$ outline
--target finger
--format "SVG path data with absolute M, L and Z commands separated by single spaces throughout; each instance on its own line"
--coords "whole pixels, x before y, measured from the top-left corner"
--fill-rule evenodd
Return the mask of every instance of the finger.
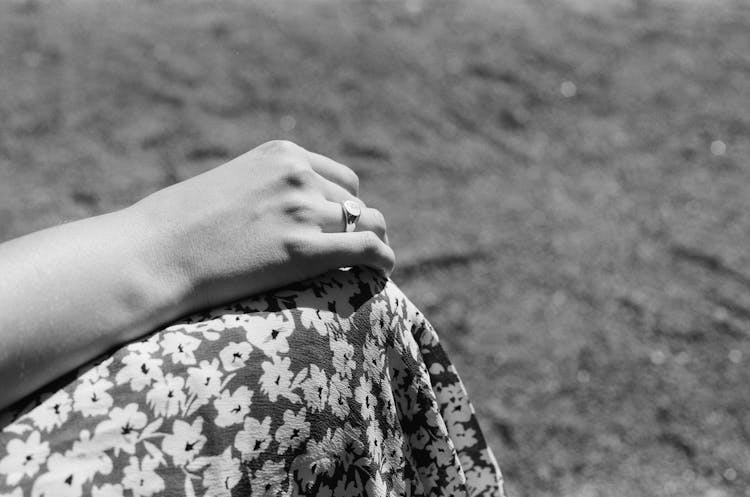
M 360 265 L 374 268 L 383 272 L 389 277 L 395 266 L 395 255 L 392 249 L 371 231 L 350 233 L 324 233 L 314 238 L 310 244 L 311 256 L 325 269 L 356 266 Z
M 325 178 L 341 186 L 354 196 L 358 196 L 359 192 L 359 180 L 355 172 L 350 168 L 327 157 L 310 151 L 306 151 L 310 164 L 315 171 Z
M 360 205 L 361 208 L 365 208 L 365 204 L 348 190 L 336 183 L 327 179 L 320 174 L 316 174 L 319 186 L 326 199 L 333 202 L 343 202 L 347 200 L 353 201 Z
M 355 232 L 359 232 L 370 231 L 374 233 L 387 244 L 387 232 L 385 219 L 381 212 L 377 209 L 364 207 L 356 224 Z M 345 224 L 343 211 L 340 203 L 332 202 L 326 202 L 321 213 L 320 225 L 323 232 L 328 233 L 340 233 L 345 231 Z

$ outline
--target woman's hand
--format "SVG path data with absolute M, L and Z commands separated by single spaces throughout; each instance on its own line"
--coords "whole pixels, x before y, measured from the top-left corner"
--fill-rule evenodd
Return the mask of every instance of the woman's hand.
M 363 207 L 357 232 L 345 233 L 341 200 L 357 201 L 357 177 L 349 168 L 290 143 L 269 142 L 213 170 L 157 192 L 126 209 L 46 229 L 0 244 L 0 393 L 0 409 L 102 353 L 201 308 L 221 304 L 343 266 L 366 265 L 391 273 L 395 256 L 387 244 L 384 219 L 377 210 Z
M 390 275 L 394 265 L 394 253 L 387 244 L 385 220 L 379 211 L 366 207 L 358 198 L 358 178 L 351 169 L 324 156 L 310 152 L 288 141 L 270 141 L 219 167 L 155 193 L 129 209 L 145 221 L 149 251 L 159 255 L 160 272 L 168 284 L 185 292 L 187 310 L 210 306 L 311 277 L 333 268 L 358 265 L 370 266 Z M 363 210 L 355 232 L 345 234 L 341 201 L 352 200 L 360 204 Z

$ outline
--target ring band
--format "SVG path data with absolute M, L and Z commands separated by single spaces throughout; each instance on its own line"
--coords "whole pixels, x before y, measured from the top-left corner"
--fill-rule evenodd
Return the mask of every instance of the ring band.
M 361 209 L 359 205 L 355 202 L 350 200 L 345 201 L 341 202 L 342 210 L 344 218 L 344 232 L 353 232 L 356 228 L 356 224 L 361 214 Z

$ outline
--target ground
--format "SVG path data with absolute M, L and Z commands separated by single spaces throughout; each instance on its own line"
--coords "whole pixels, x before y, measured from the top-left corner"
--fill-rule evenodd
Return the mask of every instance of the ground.
M 360 174 L 364 200 L 384 211 L 400 265 L 393 278 L 431 318 L 463 376 L 513 496 L 750 496 L 750 5 L 741 1 L 673 1 L 497 0 L 248 2 L 220 1 L 17 1 L 0 3 L 0 239 L 127 205 L 152 191 L 203 171 L 270 138 L 287 138 L 351 165 Z

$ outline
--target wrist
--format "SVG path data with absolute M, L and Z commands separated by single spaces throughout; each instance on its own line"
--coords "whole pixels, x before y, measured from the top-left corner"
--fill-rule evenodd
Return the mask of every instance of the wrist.
M 157 215 L 140 202 L 125 209 L 109 214 L 114 218 L 112 225 L 121 226 L 127 239 L 126 243 L 128 248 L 125 252 L 126 263 L 125 267 L 129 268 L 131 283 L 137 290 L 139 298 L 146 305 L 145 312 L 146 322 L 144 326 L 149 331 L 178 318 L 194 310 L 191 306 L 189 300 L 194 285 L 191 279 L 191 272 L 184 267 L 174 240 Z

